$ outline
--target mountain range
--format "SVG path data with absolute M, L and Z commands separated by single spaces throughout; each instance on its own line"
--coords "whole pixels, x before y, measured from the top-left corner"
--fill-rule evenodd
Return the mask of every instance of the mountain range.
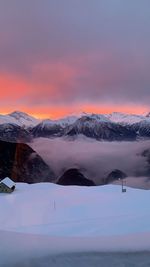
M 33 138 L 42 137 L 50 138 L 59 137 L 71 138 L 71 141 L 79 136 L 83 136 L 101 141 L 103 140 L 112 141 L 126 141 L 133 140 L 146 139 L 150 137 L 150 113 L 142 115 L 130 114 L 115 112 L 111 114 L 96 114 L 82 113 L 76 116 L 70 116 L 55 120 L 48 119 L 42 120 L 37 119 L 23 112 L 16 111 L 6 115 L 0 115 L 0 139 L 9 141 L 13 142 L 20 141 L 30 142 Z

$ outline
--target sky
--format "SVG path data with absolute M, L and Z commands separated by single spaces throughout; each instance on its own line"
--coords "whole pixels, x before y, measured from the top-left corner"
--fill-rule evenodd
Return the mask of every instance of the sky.
M 70 114 L 81 112 L 106 113 L 116 111 L 141 114 L 149 111 L 150 93 L 150 77 L 149 73 L 150 67 L 150 0 L 43 0 L 0 0 L 0 113 L 3 114 L 11 112 L 15 110 L 20 110 L 41 117 L 48 117 L 55 118 Z

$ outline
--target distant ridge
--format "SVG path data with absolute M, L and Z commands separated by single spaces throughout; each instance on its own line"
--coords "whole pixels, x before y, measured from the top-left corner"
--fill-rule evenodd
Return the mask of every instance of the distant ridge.
M 108 114 L 100 114 L 82 113 L 76 116 L 74 115 L 55 120 L 47 119 L 43 120 L 39 120 L 31 116 L 26 113 L 18 111 L 15 111 L 7 115 L 0 115 L 0 139 L 5 141 L 8 136 L 10 141 L 13 140 L 17 141 L 19 135 L 19 131 L 21 131 L 24 137 L 24 132 L 22 132 L 23 129 L 27 130 L 27 133 L 25 133 L 29 140 L 33 138 L 41 137 L 45 137 L 49 138 L 54 137 L 68 137 L 73 140 L 79 136 L 83 136 L 101 141 L 101 140 L 114 141 L 131 141 L 135 140 L 140 139 L 150 138 L 150 112 L 144 115 L 130 114 L 115 112 Z M 20 126 L 20 130 L 16 127 Z M 16 136 L 14 140 L 14 135 Z M 27 140 L 25 137 L 25 141 Z
M 31 124 L 33 125 L 38 123 L 42 121 L 49 121 L 61 124 L 61 126 L 65 126 L 74 122 L 79 118 L 86 116 L 98 117 L 96 118 L 99 120 L 109 120 L 113 122 L 121 123 L 125 123 L 130 124 L 136 123 L 146 119 L 150 119 L 150 112 L 140 115 L 136 114 L 131 114 L 118 112 L 114 112 L 109 114 L 101 114 L 91 113 L 81 112 L 80 114 L 76 114 L 65 116 L 59 119 L 52 119 L 54 120 L 47 118 L 43 119 L 43 120 L 35 118 L 35 117 L 28 114 L 24 112 L 16 110 L 6 115 L 1 115 L 0 113 L 0 124 L 9 122 L 9 121 L 13 123 L 14 121 L 19 123 L 22 124 Z

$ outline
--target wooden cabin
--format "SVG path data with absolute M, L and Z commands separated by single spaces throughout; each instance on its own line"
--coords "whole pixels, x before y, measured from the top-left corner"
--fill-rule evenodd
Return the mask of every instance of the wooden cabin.
M 4 179 L 0 181 L 0 193 L 10 193 L 14 191 L 15 189 L 15 183 L 9 178 L 8 177 L 4 178 Z

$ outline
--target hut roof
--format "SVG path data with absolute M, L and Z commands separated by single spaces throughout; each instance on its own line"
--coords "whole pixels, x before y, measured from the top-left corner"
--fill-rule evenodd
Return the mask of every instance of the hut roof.
M 7 187 L 12 188 L 14 185 L 15 187 L 15 183 L 9 178 L 7 177 L 2 180 L 0 182 L 1 183 L 5 184 Z

